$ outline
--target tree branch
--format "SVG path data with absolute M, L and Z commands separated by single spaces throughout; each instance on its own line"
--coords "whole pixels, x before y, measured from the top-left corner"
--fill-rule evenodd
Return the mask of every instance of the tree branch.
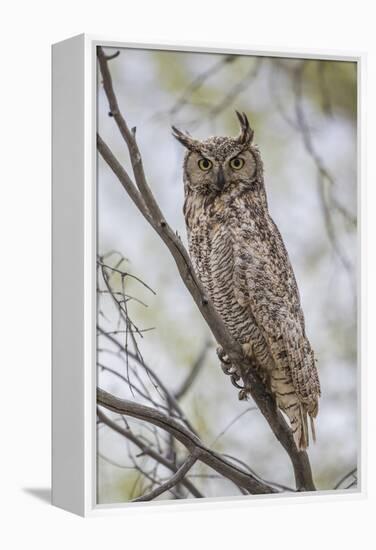
M 170 490 L 183 480 L 185 476 L 195 463 L 199 457 L 199 453 L 195 453 L 190 454 L 179 468 L 175 474 L 168 480 L 149 492 L 133 500 L 132 502 L 140 502 L 149 501 L 154 499 L 164 493 Z
M 178 400 L 182 398 L 192 385 L 199 373 L 204 363 L 208 350 L 210 346 L 210 342 L 205 342 L 204 346 L 203 346 L 201 351 L 195 361 L 189 373 L 182 383 L 180 387 L 174 394 L 175 399 Z
M 293 466 L 297 490 L 301 491 L 305 490 L 310 491 L 315 490 L 308 456 L 305 451 L 298 451 L 293 438 L 291 430 L 276 405 L 275 399 L 266 389 L 255 368 L 244 355 L 240 344 L 232 338 L 223 321 L 208 298 L 202 285 L 195 273 L 188 254 L 180 239 L 167 223 L 148 185 L 143 169 L 140 152 L 135 139 L 135 131 L 131 132 L 120 112 L 113 88 L 111 76 L 108 67 L 106 58 L 101 47 L 98 47 L 98 57 L 103 79 L 103 84 L 110 106 L 111 111 L 128 148 L 138 191 L 129 176 L 102 139 L 98 135 L 98 149 L 104 160 L 116 175 L 131 198 L 147 221 L 151 224 L 170 251 L 175 261 L 183 282 L 190 293 L 217 341 L 222 347 L 233 364 L 239 367 L 244 383 L 249 389 L 251 395 L 269 424 L 273 432 L 290 457 Z
M 116 432 L 123 436 L 130 441 L 140 449 L 144 455 L 149 456 L 172 472 L 176 473 L 178 469 L 173 462 L 168 460 L 149 446 L 145 444 L 135 435 L 130 430 L 126 430 L 113 421 L 108 417 L 98 408 L 97 413 L 99 420 Z M 191 492 L 191 494 L 197 498 L 202 498 L 205 496 L 188 480 L 185 479 L 180 482 Z
M 189 99 L 208 79 L 219 71 L 223 67 L 227 64 L 233 63 L 238 57 L 234 55 L 227 55 L 219 60 L 208 69 L 202 73 L 197 76 L 189 85 L 175 104 L 169 111 L 169 115 L 175 115 L 188 103 Z
M 307 153 L 312 159 L 316 167 L 317 173 L 317 180 L 319 188 L 319 195 L 323 211 L 324 221 L 328 236 L 334 251 L 347 271 L 351 273 L 352 267 L 350 262 L 338 239 L 335 229 L 331 213 L 333 208 L 338 210 L 347 221 L 356 226 L 356 220 L 345 208 L 341 206 L 333 195 L 333 189 L 335 186 L 334 178 L 326 167 L 321 157 L 314 146 L 310 128 L 304 112 L 302 96 L 303 76 L 303 72 L 306 66 L 304 61 L 295 69 L 293 83 L 294 87 L 295 105 L 296 124 L 302 138 L 304 147 Z M 325 187 L 326 182 L 330 187 L 329 200 L 326 198 Z
M 277 493 L 278 491 L 272 487 L 260 481 L 250 474 L 228 461 L 218 453 L 205 446 L 199 438 L 179 422 L 156 409 L 139 404 L 132 401 L 120 399 L 97 387 L 97 403 L 114 412 L 142 420 L 150 423 L 166 431 L 172 435 L 193 454 L 197 454 L 197 459 L 232 481 L 238 486 L 242 487 L 247 490 L 252 494 L 262 494 Z M 117 431 L 119 427 L 115 423 Z
M 357 480 L 356 476 L 357 472 L 357 467 L 355 467 L 347 473 L 338 481 L 334 487 L 334 490 L 336 490 L 340 488 L 343 483 L 351 477 L 355 478 L 356 482 Z
M 169 406 L 176 412 L 179 417 L 186 425 L 188 429 L 194 433 L 196 433 L 194 428 L 186 417 L 178 402 L 162 381 L 152 369 L 143 361 L 141 361 L 139 357 L 129 350 L 125 350 L 121 343 L 115 338 L 104 331 L 101 327 L 97 327 L 98 332 L 102 334 L 118 348 L 120 352 L 128 355 L 134 360 L 140 364 L 147 372 L 150 377 L 154 380 L 156 385 L 161 389 Z

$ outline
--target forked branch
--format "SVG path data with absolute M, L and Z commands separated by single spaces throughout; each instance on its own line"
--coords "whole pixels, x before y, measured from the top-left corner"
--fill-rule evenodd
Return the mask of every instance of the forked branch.
M 154 499 L 164 493 L 170 490 L 178 484 L 183 480 L 185 476 L 196 462 L 199 456 L 199 452 L 195 452 L 189 455 L 173 476 L 168 480 L 149 492 L 144 494 L 137 498 L 133 499 L 133 502 L 140 502 L 149 501 Z
M 129 400 L 120 399 L 99 388 L 97 390 L 97 403 L 102 406 L 114 412 L 142 420 L 161 428 L 170 434 L 185 447 L 195 460 L 199 460 L 233 482 L 238 486 L 242 487 L 252 494 L 266 494 L 278 492 L 275 488 L 263 482 L 229 461 L 218 453 L 206 447 L 198 437 L 182 424 L 175 419 L 154 408 L 142 405 Z M 180 471 L 180 477 L 174 476 L 176 482 L 180 481 L 184 477 Z M 188 469 L 183 469 L 184 475 L 188 472 Z

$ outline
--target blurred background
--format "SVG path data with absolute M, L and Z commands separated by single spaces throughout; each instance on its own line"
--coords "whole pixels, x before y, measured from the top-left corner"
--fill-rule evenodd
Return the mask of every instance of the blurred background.
M 148 181 L 168 221 L 187 245 L 184 220 L 182 172 L 183 148 L 171 135 L 171 123 L 201 139 L 213 135 L 235 135 L 239 131 L 234 109 L 247 113 L 263 158 L 270 211 L 283 236 L 299 285 L 307 332 L 317 357 L 322 393 L 316 426 L 317 442 L 308 448 L 316 485 L 321 491 L 356 486 L 356 473 L 338 485 L 342 477 L 357 467 L 358 429 L 357 398 L 357 164 L 356 63 L 345 62 L 127 49 L 109 62 L 118 104 L 130 127 L 137 127 L 136 135 Z M 184 286 L 167 248 L 139 213 L 108 166 L 98 158 L 98 384 L 117 396 L 159 407 L 167 406 L 165 390 L 176 396 L 180 407 L 207 446 L 234 458 L 266 480 L 293 487 L 293 473 L 288 457 L 251 401 L 239 403 L 236 390 L 220 369 L 213 340 L 196 306 Z M 102 423 L 98 423 L 97 503 L 112 503 L 132 500 L 172 474 L 142 453 L 138 447 Z M 166 439 L 166 434 L 136 421 L 109 415 L 111 419 L 171 460 L 181 461 L 185 450 Z M 129 156 L 112 117 L 108 116 L 108 104 L 98 74 L 98 131 L 121 163 L 131 172 Z M 238 488 L 198 462 L 188 476 L 205 496 L 212 497 L 240 495 Z M 191 497 L 181 486 L 175 493 L 165 493 L 159 499 Z M 105 48 L 105 54 L 112 55 L 118 50 Z

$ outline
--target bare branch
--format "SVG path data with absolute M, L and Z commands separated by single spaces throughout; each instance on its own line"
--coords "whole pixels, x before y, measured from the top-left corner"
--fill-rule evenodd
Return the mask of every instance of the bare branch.
M 170 109 L 169 114 L 171 115 L 175 115 L 189 102 L 189 97 L 193 94 L 212 76 L 221 70 L 224 66 L 233 62 L 238 58 L 234 55 L 227 55 L 215 63 L 208 69 L 200 74 L 195 78 L 192 81 L 180 97 L 176 102 L 174 106 Z
M 276 488 L 278 488 L 282 490 L 291 492 L 295 492 L 297 491 L 292 488 L 287 486 L 273 481 L 266 480 L 262 478 L 247 464 L 243 461 L 238 458 L 233 456 L 226 453 L 227 454 L 223 454 L 223 456 L 240 465 L 256 478 L 263 482 Z
M 321 60 L 317 60 L 317 73 L 320 93 L 321 95 L 321 103 L 323 111 L 327 116 L 332 116 L 333 114 L 332 104 L 330 94 L 330 90 L 327 83 L 326 70 L 328 66 L 328 62 L 324 62 Z
M 164 219 L 159 207 L 152 194 L 146 181 L 141 156 L 135 138 L 135 127 L 132 132 L 128 127 L 120 111 L 114 91 L 106 57 L 103 52 L 103 48 L 99 47 L 97 49 L 99 63 L 103 79 L 103 85 L 110 105 L 111 113 L 115 120 L 120 132 L 128 147 L 133 170 L 137 186 L 142 194 L 147 205 L 154 219 L 158 220 L 162 224 Z
M 259 409 L 256 407 L 249 407 L 240 413 L 229 423 L 226 426 L 216 437 L 212 442 L 211 445 L 214 445 L 228 430 L 231 427 L 242 417 L 249 412 L 254 411 Z
M 126 272 L 111 266 L 103 263 L 100 258 L 97 262 L 100 267 L 113 271 L 111 272 L 114 272 L 120 274 L 122 278 L 129 277 L 133 278 L 134 279 L 149 290 L 152 294 L 156 295 L 156 292 L 142 280 L 138 277 L 128 272 Z
M 199 456 L 198 452 L 194 452 L 187 457 L 187 458 L 179 468 L 175 474 L 168 480 L 148 493 L 141 496 L 133 500 L 132 502 L 138 502 L 149 501 L 154 499 L 167 491 L 171 490 L 174 487 L 179 483 L 181 483 L 185 476 L 192 467 L 197 460 Z
M 120 55 L 120 50 L 116 51 L 114 54 L 110 55 L 107 55 L 106 58 L 107 61 L 114 59 Z
M 239 95 L 247 89 L 256 78 L 259 72 L 263 59 L 262 57 L 257 57 L 245 75 L 235 83 L 218 103 L 208 109 L 206 113 L 207 117 L 212 120 L 219 116 L 223 111 L 235 102 Z M 194 128 L 200 125 L 202 121 L 201 117 L 200 119 L 195 119 L 189 122 L 190 127 Z
M 302 100 L 302 76 L 305 65 L 304 61 L 296 68 L 293 81 L 295 97 L 295 107 L 296 121 L 298 129 L 301 134 L 304 146 L 307 152 L 312 159 L 316 166 L 317 172 L 318 189 L 324 215 L 324 220 L 328 236 L 333 248 L 333 249 L 345 268 L 349 273 L 352 268 L 345 252 L 342 248 L 338 240 L 335 230 L 330 210 L 333 207 L 340 211 L 343 216 L 354 225 L 356 222 L 353 216 L 341 205 L 339 205 L 336 199 L 332 195 L 335 182 L 333 177 L 323 162 L 314 145 L 310 129 L 304 112 Z M 329 202 L 326 197 L 325 188 L 326 183 L 330 186 Z
M 125 349 L 117 339 L 105 332 L 102 328 L 98 327 L 98 331 L 106 337 L 110 341 L 117 346 L 120 352 L 123 353 L 138 362 L 147 372 L 150 376 L 155 382 L 155 387 L 161 389 L 168 403 L 179 416 L 181 420 L 185 423 L 188 429 L 195 433 L 196 433 L 194 428 L 186 417 L 181 407 L 178 402 L 159 377 L 152 368 L 148 366 L 145 362 L 141 361 L 140 358 L 129 350 L 126 351 Z
M 198 453 L 198 460 L 209 466 L 216 471 L 231 480 L 237 485 L 246 489 L 252 494 L 267 494 L 277 492 L 274 488 L 261 482 L 250 474 L 239 468 L 214 451 L 205 446 L 198 437 L 187 429 L 184 425 L 160 411 L 153 408 L 144 406 L 134 402 L 120 399 L 99 388 L 97 390 L 97 403 L 114 412 L 143 420 L 163 429 L 174 436 L 179 442 L 185 446 L 190 453 Z
M 203 347 L 197 358 L 194 363 L 188 375 L 183 382 L 178 390 L 174 393 L 175 399 L 180 400 L 190 388 L 197 377 L 204 363 L 208 350 L 210 347 L 210 342 L 205 342 Z
M 97 135 L 97 149 L 107 163 L 110 164 L 112 170 L 117 177 L 132 200 L 143 215 L 148 220 L 151 225 L 153 225 L 152 221 L 140 194 L 125 170 L 114 156 L 109 148 L 99 135 Z
M 214 117 L 218 116 L 222 112 L 228 107 L 233 104 L 235 100 L 252 82 L 255 79 L 259 72 L 263 59 L 262 57 L 257 57 L 254 63 L 248 71 L 246 75 L 233 86 L 230 90 L 219 103 L 209 110 L 209 116 Z
M 109 372 L 124 382 L 130 388 L 132 395 L 134 395 L 133 390 L 141 397 L 146 400 L 154 406 L 162 409 L 166 411 L 173 417 L 178 419 L 182 419 L 180 415 L 176 415 L 171 408 L 164 405 L 155 401 L 149 393 L 148 394 L 130 381 L 128 377 L 123 376 L 122 374 L 98 361 L 97 366 L 103 371 Z
M 357 481 L 356 477 L 357 469 L 356 467 L 352 469 L 340 479 L 334 487 L 334 491 L 335 490 L 339 489 L 342 484 L 347 480 L 352 477 L 356 478 L 355 479 L 355 481 Z M 350 487 L 352 484 L 353 483 L 350 483 Z
M 142 441 L 129 430 L 126 430 L 113 421 L 98 408 L 97 413 L 99 420 L 110 428 L 124 437 L 135 445 L 141 450 L 143 454 L 149 456 L 157 462 L 161 464 L 172 472 L 177 472 L 177 468 L 175 464 L 164 457 L 149 446 L 145 445 Z M 203 498 L 204 496 L 194 485 L 193 483 L 185 479 L 181 482 L 191 493 L 191 494 L 197 498 Z

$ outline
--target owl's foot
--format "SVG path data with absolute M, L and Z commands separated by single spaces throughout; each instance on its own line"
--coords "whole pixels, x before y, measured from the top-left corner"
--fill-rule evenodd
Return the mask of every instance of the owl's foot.
M 244 386 L 239 385 L 238 382 L 241 378 L 240 374 L 238 369 L 231 364 L 227 365 L 228 364 L 221 364 L 221 368 L 224 373 L 225 374 L 229 376 L 233 385 L 238 388 L 240 389 Z
M 221 364 L 221 369 L 225 374 L 230 376 L 231 382 L 235 387 L 239 389 L 239 400 L 246 400 L 249 392 L 247 388 L 243 386 L 238 383 L 241 379 L 241 374 L 240 370 L 231 363 L 228 356 L 221 347 L 218 347 L 216 351 L 217 351 L 217 355 L 220 360 Z
M 245 386 L 239 391 L 238 395 L 238 399 L 242 401 L 245 400 L 245 401 L 249 399 L 248 398 L 250 391 L 249 387 Z
M 241 377 L 237 369 L 234 369 L 230 376 L 231 381 L 234 386 L 239 389 L 243 389 L 243 385 L 242 387 L 238 382 L 241 378 Z
M 216 350 L 217 355 L 222 364 L 231 366 L 231 363 L 229 358 L 225 352 L 222 347 L 218 347 Z

